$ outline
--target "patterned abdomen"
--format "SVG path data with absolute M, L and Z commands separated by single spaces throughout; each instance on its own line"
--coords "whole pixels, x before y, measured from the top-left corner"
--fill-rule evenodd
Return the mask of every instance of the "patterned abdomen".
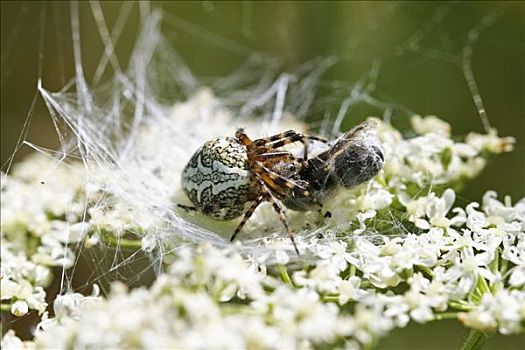
M 224 137 L 210 140 L 197 150 L 184 169 L 182 175 L 182 187 L 193 204 L 205 214 L 221 220 L 233 219 L 243 214 L 247 203 L 252 200 L 251 196 L 253 177 L 249 170 L 247 153 L 245 147 L 234 138 Z

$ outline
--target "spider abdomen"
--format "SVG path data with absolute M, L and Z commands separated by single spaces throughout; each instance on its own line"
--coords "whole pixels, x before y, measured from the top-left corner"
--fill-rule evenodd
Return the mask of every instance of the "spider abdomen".
M 182 175 L 182 187 L 194 206 L 205 214 L 221 220 L 227 220 L 235 218 L 243 214 L 246 210 L 246 204 L 253 200 L 253 176 L 249 168 L 248 158 L 246 148 L 236 139 L 229 137 L 211 139 L 196 151 L 184 169 Z

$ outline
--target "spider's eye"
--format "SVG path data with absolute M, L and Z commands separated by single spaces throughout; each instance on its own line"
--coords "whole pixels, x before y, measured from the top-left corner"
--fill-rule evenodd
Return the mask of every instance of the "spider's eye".
M 293 172 L 297 171 L 296 170 L 296 166 L 294 164 L 290 164 L 289 166 L 289 170 Z

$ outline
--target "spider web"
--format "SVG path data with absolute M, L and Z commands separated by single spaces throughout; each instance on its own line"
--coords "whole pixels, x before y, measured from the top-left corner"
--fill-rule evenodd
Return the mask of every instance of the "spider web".
M 461 15 L 462 7 L 455 3 L 435 6 L 424 14 L 424 20 L 393 39 L 386 49 L 378 50 L 367 49 L 370 38 L 386 23 L 396 22 L 405 12 L 413 10 L 409 4 L 395 3 L 369 6 L 374 15 L 368 16 L 369 24 L 345 41 L 346 45 L 324 57 L 313 57 L 299 64 L 284 53 L 272 53 L 252 47 L 249 38 L 254 35 L 254 3 L 241 4 L 240 19 L 237 31 L 242 34 L 243 40 L 232 39 L 173 11 L 163 11 L 154 4 L 124 2 L 110 25 L 102 4 L 90 1 L 89 5 L 71 3 L 68 9 L 71 40 L 73 73 L 63 69 L 63 77 L 74 76 L 58 92 L 47 89 L 43 66 L 57 63 L 45 61 L 45 32 L 63 24 L 43 6 L 41 12 L 38 81 L 37 90 L 12 157 L 4 165 L 4 171 L 9 174 L 15 155 L 27 146 L 53 159 L 56 167 L 82 163 L 87 175 L 85 192 L 92 182 L 105 182 L 107 195 L 85 203 L 85 221 L 88 216 L 88 209 L 93 206 L 104 210 L 118 202 L 133 213 L 133 219 L 138 226 L 147 226 L 154 221 L 153 247 L 148 254 L 123 248 L 120 240 L 113 246 L 86 249 L 82 243 L 74 244 L 77 259 L 72 268 L 62 270 L 60 292 L 84 289 L 97 282 L 104 290 L 112 280 L 120 279 L 130 286 L 149 283 L 162 268 L 161 263 L 168 252 L 160 248 L 159 241 L 172 240 L 174 249 L 190 242 L 209 241 L 219 245 L 229 244 L 226 238 L 216 232 L 232 230 L 217 223 L 196 222 L 186 215 L 173 209 L 174 198 L 166 186 L 177 182 L 182 167 L 193 151 L 211 136 L 232 134 L 236 127 L 246 126 L 259 136 L 265 136 L 287 124 L 288 113 L 315 132 L 332 139 L 369 115 L 376 115 L 403 129 L 411 115 L 434 113 L 417 107 L 409 107 L 401 98 L 389 95 L 388 84 L 401 83 L 409 67 L 432 63 L 445 64 L 456 72 L 459 82 L 467 87 L 473 108 L 469 123 L 488 132 L 493 124 L 478 85 L 474 61 L 478 42 L 508 11 L 508 6 L 495 5 L 481 9 L 475 18 L 465 20 L 462 28 L 455 30 L 459 37 L 451 37 L 449 26 L 453 18 Z M 209 48 L 211 52 L 221 52 L 238 64 L 230 72 L 213 75 L 198 74 L 186 63 L 181 50 L 172 43 L 173 36 L 187 38 L 186 45 Z M 60 144 L 59 150 L 45 149 L 27 139 L 33 114 L 40 97 L 45 101 Z M 98 32 L 102 51 L 89 75 L 85 63 L 88 53 L 84 46 L 85 25 Z M 198 117 L 172 119 L 173 105 L 199 97 L 212 108 L 197 111 Z M 128 59 L 117 55 L 118 44 L 131 36 L 136 39 Z M 392 212 L 389 226 L 393 233 L 403 234 L 406 229 Z M 255 244 L 260 238 L 249 237 L 244 246 L 248 253 L 265 254 Z M 204 12 L 220 12 L 213 3 L 206 2 L 199 11 Z M 3 71 L 11 55 L 2 55 L 2 84 L 9 71 Z M 322 226 L 297 235 L 314 236 L 327 228 Z M 355 65 L 347 79 L 340 78 L 342 69 Z M 58 64 L 66 68 L 68 59 L 60 55 Z M 53 176 L 52 168 L 44 171 L 43 178 Z M 213 112 L 220 116 L 206 120 L 206 114 Z M 383 227 L 385 222 L 377 222 L 371 226 Z M 139 24 L 130 30 L 129 22 Z M 10 34 L 16 38 L 18 28 Z M 143 232 L 133 232 L 140 238 Z M 155 134 L 147 135 L 154 128 Z

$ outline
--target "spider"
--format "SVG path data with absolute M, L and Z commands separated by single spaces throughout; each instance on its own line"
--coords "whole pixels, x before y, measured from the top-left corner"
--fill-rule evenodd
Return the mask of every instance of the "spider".
M 266 201 L 270 202 L 280 218 L 297 253 L 299 252 L 281 204 L 292 210 L 303 211 L 321 209 L 324 202 L 340 188 L 350 188 L 366 182 L 376 175 L 383 167 L 385 158 L 383 149 L 376 135 L 374 122 L 363 122 L 331 143 L 321 138 L 296 132 L 292 130 L 266 138 L 252 140 L 239 128 L 234 137 L 215 138 L 205 143 L 192 157 L 182 173 L 182 187 L 195 207 L 179 206 L 186 209 L 196 210 L 220 220 L 230 220 L 245 214 L 231 237 L 232 242 L 259 205 Z M 314 157 L 308 158 L 308 145 L 311 140 L 326 144 L 327 149 Z M 286 144 L 301 142 L 303 146 L 303 156 L 299 157 L 283 149 Z
M 308 142 L 313 141 L 324 143 L 328 142 L 321 138 L 304 134 L 291 130 L 265 138 L 251 140 L 240 128 L 233 137 L 221 137 L 210 140 L 197 150 L 184 169 L 182 175 L 182 187 L 195 207 L 178 205 L 185 209 L 199 211 L 218 220 L 230 220 L 245 215 L 231 236 L 232 242 L 258 206 L 266 201 L 272 204 L 285 228 L 297 254 L 300 254 L 280 201 L 292 194 L 299 194 L 303 199 L 309 196 L 309 183 L 297 176 L 297 171 L 305 165 L 308 158 Z M 303 145 L 303 158 L 297 158 L 281 147 L 300 141 Z

